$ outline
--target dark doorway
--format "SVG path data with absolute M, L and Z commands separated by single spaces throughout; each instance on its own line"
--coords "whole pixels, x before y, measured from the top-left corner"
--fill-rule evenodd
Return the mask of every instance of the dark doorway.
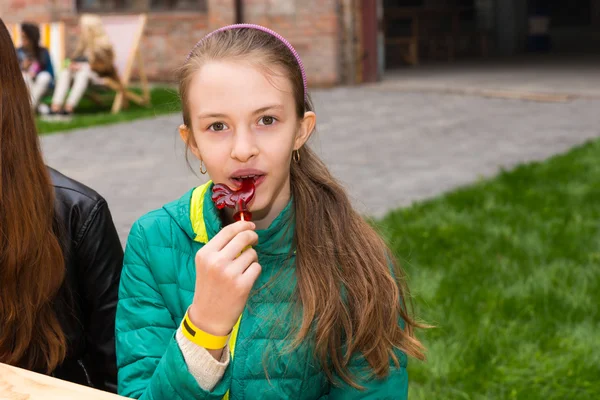
M 451 62 L 458 58 L 487 55 L 488 43 L 492 40 L 487 21 L 490 17 L 489 13 L 493 5 L 493 0 L 383 0 L 384 13 L 383 29 L 385 37 L 385 64 L 387 69 L 393 69 L 404 66 L 415 66 L 427 61 L 436 61 Z
M 549 16 L 549 23 L 550 51 L 553 53 L 559 53 L 600 54 L 600 0 L 571 0 L 567 1 L 559 0 L 545 0 L 542 4 L 546 3 Z M 541 2 L 539 0 L 533 2 L 534 5 Z

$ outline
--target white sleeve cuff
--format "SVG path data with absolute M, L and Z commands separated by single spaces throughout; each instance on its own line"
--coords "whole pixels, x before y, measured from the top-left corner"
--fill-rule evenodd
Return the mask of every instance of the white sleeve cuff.
M 204 348 L 190 341 L 183 333 L 180 326 L 176 333 L 176 339 L 179 347 L 183 355 L 189 371 L 194 377 L 201 388 L 207 391 L 211 392 L 222 378 L 227 367 L 230 361 L 230 354 L 228 345 L 223 349 L 223 353 L 219 362 Z

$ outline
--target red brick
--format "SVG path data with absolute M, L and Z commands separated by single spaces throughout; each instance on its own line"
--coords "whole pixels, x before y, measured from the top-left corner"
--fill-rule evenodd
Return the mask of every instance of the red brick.
M 300 54 L 306 67 L 310 85 L 329 86 L 339 83 L 344 75 L 340 69 L 342 54 L 347 50 L 343 40 L 354 40 L 354 38 L 341 38 L 344 29 L 338 4 L 344 3 L 346 8 L 351 3 L 347 0 L 243 0 L 244 22 L 261 24 L 279 32 L 291 42 Z M 180 65 L 193 45 L 209 31 L 235 22 L 235 13 L 234 0 L 208 0 L 208 12 L 204 13 L 198 12 L 150 13 L 142 45 L 142 56 L 149 79 L 161 81 L 175 79 L 173 72 Z M 68 25 L 67 51 L 73 50 L 77 37 L 77 14 L 72 0 L 0 0 L 2 4 L 0 9 L 6 22 L 20 22 L 25 19 L 41 22 L 58 18 Z M 344 58 L 356 58 L 355 54 Z

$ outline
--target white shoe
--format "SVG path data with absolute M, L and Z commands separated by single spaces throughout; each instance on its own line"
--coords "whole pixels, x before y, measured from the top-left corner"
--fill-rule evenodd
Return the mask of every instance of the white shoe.
M 37 108 L 37 112 L 41 115 L 48 115 L 50 112 L 50 108 L 47 104 L 41 103 Z

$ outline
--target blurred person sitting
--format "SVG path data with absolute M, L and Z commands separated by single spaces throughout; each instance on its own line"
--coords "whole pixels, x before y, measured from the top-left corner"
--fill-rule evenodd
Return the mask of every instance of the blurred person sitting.
M 40 45 L 40 31 L 37 25 L 29 23 L 22 23 L 21 28 L 22 46 L 17 49 L 17 53 L 21 69 L 30 94 L 32 109 L 37 109 L 42 96 L 46 93 L 53 83 L 54 77 L 54 72 L 50 56 L 48 50 Z
M 88 14 L 83 14 L 80 19 L 79 24 L 81 32 L 79 42 L 76 49 L 71 58 L 66 60 L 66 66 L 58 77 L 55 91 L 52 100 L 50 116 L 51 119 L 69 120 L 91 81 L 97 81 L 103 77 L 117 77 L 114 61 L 114 52 L 109 39 L 104 30 L 101 19 L 97 16 Z M 70 88 L 70 93 L 67 97 Z
M 116 307 L 123 256 L 123 251 L 106 201 L 93 190 L 45 166 L 26 87 L 7 28 L 0 18 L 0 170 L 0 362 L 115 393 L 117 376 L 114 336 Z

